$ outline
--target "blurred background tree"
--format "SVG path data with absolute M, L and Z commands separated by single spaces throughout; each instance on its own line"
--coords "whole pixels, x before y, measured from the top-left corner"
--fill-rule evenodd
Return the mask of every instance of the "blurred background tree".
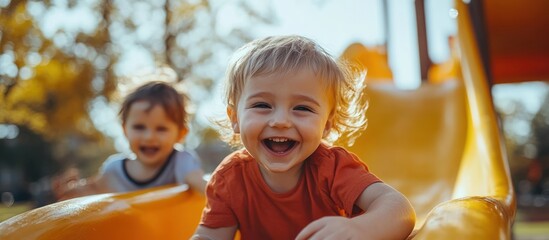
M 508 153 L 508 157 L 513 183 L 517 194 L 519 209 L 525 209 L 539 207 L 549 206 L 549 91 L 549 84 L 542 82 L 525 83 L 507 84 L 494 87 L 494 104 L 502 122 L 504 136 Z M 503 94 L 504 90 L 509 93 Z
M 101 117 L 101 106 L 105 108 L 116 102 L 121 91 L 136 84 L 126 77 L 134 69 L 142 67 L 167 66 L 175 71 L 178 80 L 191 92 L 191 101 L 198 105 L 210 96 L 215 83 L 224 73 L 223 59 L 240 46 L 253 38 L 246 30 L 246 25 L 240 25 L 221 33 L 217 26 L 220 21 L 217 16 L 225 1 L 198 0 L 194 1 L 118 0 L 90 0 L 86 1 L 66 0 L 43 1 L 23 0 L 0 0 L 0 192 L 13 192 L 16 200 L 27 200 L 33 196 L 46 204 L 50 196 L 39 196 L 48 190 L 49 177 L 70 166 L 75 166 L 84 170 L 84 176 L 94 173 L 105 158 L 116 151 L 108 129 L 95 119 Z M 266 17 L 245 1 L 231 1 L 233 8 L 251 24 L 269 24 L 272 17 Z M 208 125 L 194 121 L 193 126 L 198 137 L 217 138 Z
M 549 94 L 546 94 L 542 103 L 542 108 L 537 112 L 532 121 L 532 127 L 535 156 L 530 164 L 527 178 L 532 184 L 532 193 L 535 195 L 539 195 L 544 196 L 546 202 L 549 202 L 549 106 Z

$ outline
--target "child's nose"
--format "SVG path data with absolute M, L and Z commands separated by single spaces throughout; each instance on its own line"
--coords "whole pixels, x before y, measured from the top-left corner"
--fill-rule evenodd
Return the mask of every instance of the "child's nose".
M 287 112 L 286 111 L 278 110 L 280 111 L 275 111 L 271 120 L 269 124 L 270 127 L 285 128 L 287 128 L 291 126 L 291 122 Z
M 144 132 L 144 138 L 147 139 L 152 139 L 154 136 L 154 132 L 150 130 L 148 130 Z

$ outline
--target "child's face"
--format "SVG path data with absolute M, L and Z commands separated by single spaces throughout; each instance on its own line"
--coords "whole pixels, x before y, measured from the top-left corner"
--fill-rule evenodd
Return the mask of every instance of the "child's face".
M 262 171 L 268 171 L 272 173 L 281 173 L 299 169 L 303 161 L 315 151 L 323 138 L 328 132 L 331 126 L 330 112 L 333 106 L 326 87 L 311 71 L 304 70 L 284 75 L 278 75 L 255 77 L 247 81 L 239 98 L 236 112 L 232 109 L 227 109 L 235 132 L 240 134 L 242 142 L 248 151 L 259 163 Z
M 143 164 L 152 167 L 160 166 L 165 162 L 172 151 L 174 144 L 181 140 L 185 132 L 179 129 L 178 125 L 168 118 L 163 108 L 159 104 L 149 109 L 150 105 L 149 101 L 137 101 L 130 106 L 128 113 L 127 118 L 123 127 L 124 133 L 128 140 L 132 151 L 136 154 L 138 160 Z

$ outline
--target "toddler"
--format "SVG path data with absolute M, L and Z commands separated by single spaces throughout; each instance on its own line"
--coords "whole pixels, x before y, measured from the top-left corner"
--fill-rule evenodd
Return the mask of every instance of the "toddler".
M 86 195 L 113 192 L 125 192 L 176 183 L 189 185 L 191 189 L 204 193 L 206 182 L 203 178 L 204 173 L 200 166 L 200 162 L 194 153 L 173 147 L 178 143 L 182 141 L 188 132 L 187 121 L 187 114 L 184 102 L 184 96 L 167 83 L 156 81 L 151 81 L 141 86 L 126 97 L 119 112 L 122 122 L 123 132 L 135 157 L 131 158 L 123 154 L 116 154 L 108 158 L 103 164 L 99 173 L 94 177 L 86 180 L 74 181 L 76 184 L 54 187 L 57 197 L 61 200 Z
M 357 156 L 341 147 L 329 145 L 340 136 L 345 135 L 351 139 L 364 129 L 366 124 L 365 113 L 367 101 L 361 101 L 363 78 L 352 78 L 347 68 L 333 59 L 326 51 L 310 39 L 299 36 L 277 36 L 252 41 L 237 52 L 227 71 L 226 103 L 231 142 L 239 141 L 245 147 L 227 156 L 213 173 L 206 190 L 207 203 L 193 239 L 232 239 L 238 229 L 242 239 L 404 239 L 409 235 L 415 225 L 415 213 L 408 200 L 400 193 L 377 178 Z

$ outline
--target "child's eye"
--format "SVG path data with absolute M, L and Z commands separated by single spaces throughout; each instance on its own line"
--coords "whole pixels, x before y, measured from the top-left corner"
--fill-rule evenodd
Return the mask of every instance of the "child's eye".
M 137 125 L 133 125 L 132 128 L 136 130 L 144 130 L 145 128 L 145 126 L 140 124 L 135 124 Z
M 265 103 L 254 103 L 256 104 L 252 104 L 251 107 L 252 108 L 271 108 L 269 104 Z
M 294 110 L 301 111 L 315 112 L 314 111 L 311 107 L 310 107 L 302 105 L 294 107 Z
M 161 126 L 162 127 L 157 127 L 157 131 L 166 131 L 169 129 L 167 127 Z

